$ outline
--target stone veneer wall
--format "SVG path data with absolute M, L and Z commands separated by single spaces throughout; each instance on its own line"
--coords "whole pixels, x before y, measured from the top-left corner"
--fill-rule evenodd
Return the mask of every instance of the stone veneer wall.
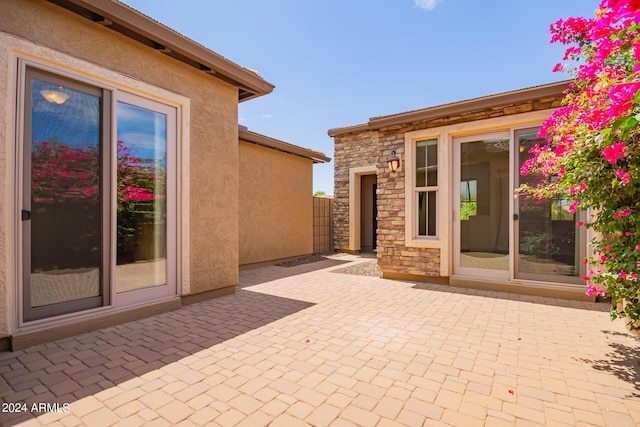
M 334 136 L 335 152 L 334 156 L 335 178 L 334 198 L 335 202 L 334 231 L 335 247 L 337 251 L 349 248 L 349 169 L 375 164 L 377 168 L 377 199 L 378 220 L 377 249 L 378 265 L 385 274 L 424 276 L 440 276 L 440 249 L 405 247 L 405 175 L 403 167 L 392 175 L 386 167 L 386 159 L 394 149 L 405 164 L 404 135 L 408 132 L 517 114 L 560 107 L 563 95 L 555 96 L 455 115 L 360 132 L 343 134 Z
M 334 142 L 334 245 L 335 251 L 349 251 L 349 172 L 351 168 L 374 165 L 379 165 L 378 140 L 377 131 L 369 132 L 354 134 L 348 134 L 335 137 Z

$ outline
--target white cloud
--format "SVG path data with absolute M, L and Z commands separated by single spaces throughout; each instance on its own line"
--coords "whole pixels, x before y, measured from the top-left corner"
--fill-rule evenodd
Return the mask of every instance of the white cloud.
M 274 118 L 274 116 L 270 114 L 265 114 L 261 116 L 263 117 L 261 118 L 270 119 Z
M 442 0 L 414 0 L 416 6 L 422 9 L 429 11 L 433 10 L 438 4 L 442 2 Z

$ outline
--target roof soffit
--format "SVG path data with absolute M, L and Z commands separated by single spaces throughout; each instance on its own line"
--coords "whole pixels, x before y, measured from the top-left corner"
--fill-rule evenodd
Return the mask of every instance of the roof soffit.
M 196 42 L 127 5 L 116 0 L 47 0 L 53 3 L 109 28 L 163 53 L 239 88 L 239 102 L 270 93 L 274 87 L 255 72 L 237 64 Z

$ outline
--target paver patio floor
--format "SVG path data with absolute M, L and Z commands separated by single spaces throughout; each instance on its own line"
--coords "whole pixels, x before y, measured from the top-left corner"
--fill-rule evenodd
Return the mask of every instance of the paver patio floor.
M 235 294 L 184 307 L 179 310 L 10 353 L 0 353 L 0 397 L 4 410 L 12 409 L 6 403 L 26 403 L 26 412 L 0 413 L 1 425 L 172 426 L 212 425 L 229 426 L 354 426 L 420 425 L 491 426 L 587 425 L 620 427 L 640 425 L 640 341 L 628 334 L 621 321 L 610 322 L 607 305 L 559 300 L 396 281 L 332 272 L 367 258 L 348 256 L 292 267 L 269 267 L 241 272 L 241 287 Z M 45 412 L 57 403 L 59 412 Z M 51 406 L 35 408 L 31 404 L 47 403 Z

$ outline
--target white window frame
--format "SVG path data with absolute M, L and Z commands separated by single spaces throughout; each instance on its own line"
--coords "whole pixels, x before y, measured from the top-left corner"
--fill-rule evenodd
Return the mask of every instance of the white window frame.
M 439 228 L 437 222 L 439 218 L 438 210 L 439 202 L 439 189 L 438 184 L 434 185 L 428 185 L 428 173 L 425 174 L 425 185 L 420 187 L 417 186 L 415 164 L 417 160 L 417 144 L 420 142 L 430 142 L 435 141 L 439 153 L 439 138 L 426 138 L 415 140 L 412 145 L 413 153 L 413 164 L 414 168 L 413 175 L 414 203 L 414 211 L 419 212 L 419 203 L 420 193 L 425 193 L 427 200 L 425 201 L 427 208 L 425 229 L 427 234 L 419 234 L 420 226 L 420 214 L 415 215 L 414 234 L 415 238 L 420 239 L 433 240 L 437 240 Z M 435 210 L 436 214 L 435 231 L 433 235 L 428 234 L 429 230 L 429 201 L 428 197 L 429 193 L 435 193 Z M 439 174 L 440 164 L 436 158 L 436 182 L 439 182 Z M 425 152 L 425 169 L 428 169 L 428 148 Z
M 443 170 L 446 170 L 447 160 L 447 146 L 443 142 L 441 132 L 434 132 L 431 128 L 423 131 L 410 132 L 405 134 L 405 153 L 407 153 L 404 164 L 405 168 L 405 243 L 407 247 L 426 248 L 441 248 L 443 237 L 449 234 L 445 231 L 446 225 L 443 216 L 442 204 L 446 201 L 447 181 Z M 416 173 L 415 169 L 416 153 L 416 143 L 425 140 L 436 140 L 438 152 L 437 186 L 416 187 Z M 417 234 L 419 229 L 418 198 L 419 192 L 436 192 L 436 236 L 421 236 Z

